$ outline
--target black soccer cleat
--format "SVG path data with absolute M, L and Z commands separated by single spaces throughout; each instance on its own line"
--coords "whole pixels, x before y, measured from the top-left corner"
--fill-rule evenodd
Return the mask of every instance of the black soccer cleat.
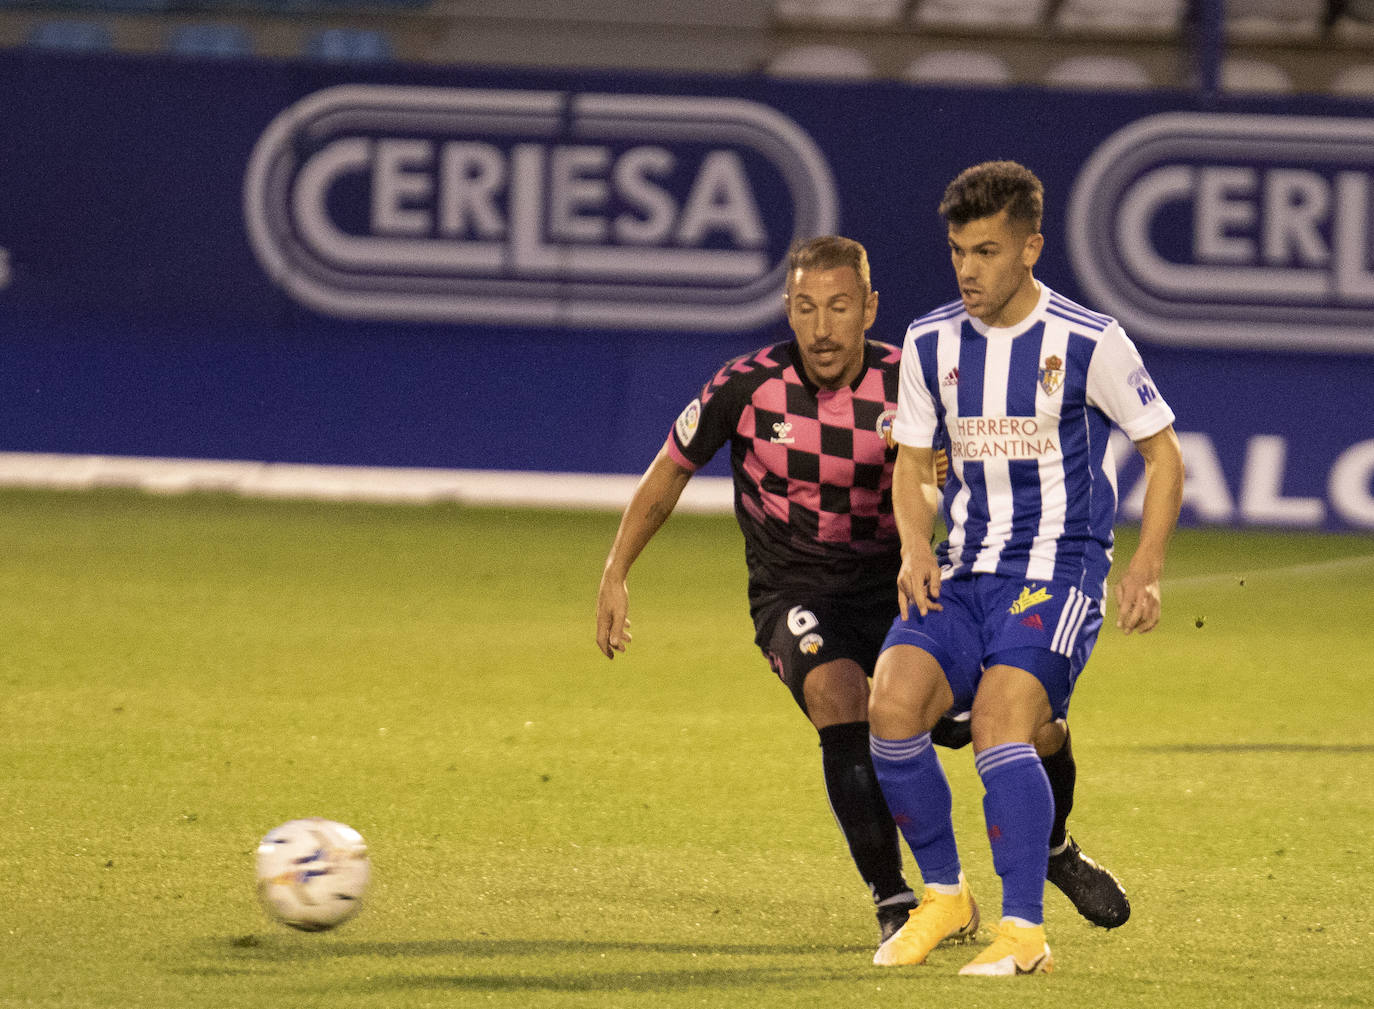
M 877 908 L 877 918 L 881 936 L 880 943 L 885 942 L 906 923 L 910 914 L 918 904 L 913 895 L 911 900 L 890 904 L 882 905 Z
M 1082 916 L 1092 924 L 1109 929 L 1119 927 L 1127 921 L 1130 915 L 1130 903 L 1124 890 L 1114 875 L 1082 852 L 1077 843 L 1069 836 L 1065 850 L 1049 857 L 1047 879 L 1064 893 Z

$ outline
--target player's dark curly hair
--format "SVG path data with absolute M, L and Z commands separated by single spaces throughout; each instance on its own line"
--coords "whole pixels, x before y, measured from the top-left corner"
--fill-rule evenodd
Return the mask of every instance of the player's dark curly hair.
M 871 290 L 870 265 L 865 247 L 855 240 L 836 235 L 826 235 L 795 242 L 789 252 L 788 267 L 788 285 L 797 270 L 826 270 L 849 267 L 854 270 L 865 293 Z
M 1043 208 L 1043 185 L 1036 175 L 1023 165 L 1013 161 L 989 161 L 967 168 L 949 184 L 939 205 L 939 214 L 951 225 L 959 227 L 971 221 L 993 216 L 1005 208 L 1011 221 L 1028 226 L 1032 234 L 1040 231 Z

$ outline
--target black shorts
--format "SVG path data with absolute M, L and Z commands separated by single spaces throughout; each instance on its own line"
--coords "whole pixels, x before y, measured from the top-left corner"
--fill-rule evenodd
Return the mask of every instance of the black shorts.
M 895 584 L 887 584 L 862 594 L 833 596 L 802 588 L 780 592 L 755 608 L 753 615 L 756 631 L 756 641 L 775 673 L 788 688 L 805 713 L 806 709 L 803 690 L 806 677 L 818 666 L 841 659 L 852 659 L 870 677 L 885 637 L 898 613 Z

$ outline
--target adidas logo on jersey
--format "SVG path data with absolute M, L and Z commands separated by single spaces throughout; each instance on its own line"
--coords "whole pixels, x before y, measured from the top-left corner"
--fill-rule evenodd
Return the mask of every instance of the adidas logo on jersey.
M 950 370 L 943 379 L 942 385 L 946 387 L 957 386 L 959 378 L 959 372 L 957 367 Z

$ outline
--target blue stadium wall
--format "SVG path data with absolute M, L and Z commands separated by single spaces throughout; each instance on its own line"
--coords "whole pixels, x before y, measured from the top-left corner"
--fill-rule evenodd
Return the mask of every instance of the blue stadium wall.
M 881 302 L 875 337 L 899 343 L 909 320 L 955 295 L 936 205 L 946 180 L 973 161 L 1010 157 L 1032 166 L 1047 183 L 1046 248 L 1037 275 L 1063 293 L 1122 320 L 1177 414 L 1190 469 L 1184 522 L 1336 529 L 1374 529 L 1374 122 L 1369 105 L 1319 98 L 1210 102 L 1183 91 L 1125 95 L 731 78 L 190 61 L 125 55 L 68 56 L 16 50 L 0 54 L 0 452 L 603 474 L 637 473 L 649 462 L 677 414 L 721 361 L 784 335 L 780 296 L 784 252 L 794 236 L 839 230 L 868 245 Z M 1138 489 L 1138 462 L 1123 469 L 1124 499 Z

